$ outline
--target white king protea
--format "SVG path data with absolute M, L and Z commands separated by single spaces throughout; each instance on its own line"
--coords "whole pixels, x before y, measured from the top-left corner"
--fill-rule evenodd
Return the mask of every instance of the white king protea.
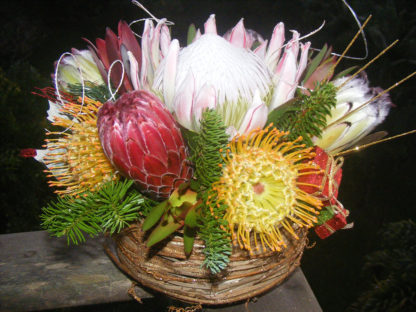
M 368 134 L 386 118 L 392 105 L 389 95 L 386 93 L 374 100 L 373 99 L 384 90 L 380 88 L 371 88 L 365 74 L 362 74 L 352 79 L 346 77 L 340 78 L 333 81 L 334 85 L 339 88 L 336 95 L 336 105 L 331 111 L 331 115 L 327 117 L 327 127 L 323 129 L 321 137 L 313 140 L 314 144 L 322 148 L 331 155 L 349 148 L 358 142 Z
M 301 75 L 306 66 L 308 49 L 310 44 L 299 44 L 299 36 L 298 32 L 293 32 L 293 38 L 284 47 L 284 27 L 281 22 L 276 26 L 269 44 L 254 32 L 245 30 L 242 20 L 229 32 L 223 37 L 217 35 L 215 18 L 212 14 L 205 24 L 205 32 L 201 36 L 199 29 L 193 43 L 181 49 L 177 40 L 172 40 L 167 54 L 156 72 L 153 89 L 161 93 L 165 104 L 174 115 L 182 126 L 194 131 L 198 131 L 202 111 L 208 108 L 217 110 L 221 115 L 230 135 L 246 133 L 255 128 L 263 128 L 267 120 L 268 112 L 294 97 Z M 260 44 L 256 49 L 252 49 L 255 42 Z M 299 58 L 299 50 L 303 51 Z

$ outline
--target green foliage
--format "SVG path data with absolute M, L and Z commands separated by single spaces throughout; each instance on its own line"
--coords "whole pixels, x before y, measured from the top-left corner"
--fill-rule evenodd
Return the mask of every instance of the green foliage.
M 219 164 L 223 164 L 223 155 L 227 148 L 228 140 L 228 136 L 226 133 L 226 128 L 220 115 L 215 110 L 205 110 L 202 115 L 201 124 L 201 130 L 200 134 L 197 138 L 195 151 L 192 157 L 196 167 L 195 176 L 200 185 L 205 188 L 208 188 L 222 176 L 222 169 Z
M 191 190 L 188 183 L 184 183 L 172 193 L 168 199 L 155 206 L 147 216 L 142 226 L 143 231 L 147 231 L 154 227 L 155 227 L 148 236 L 147 245 L 149 247 L 163 240 L 176 231 L 183 228 L 185 253 L 188 257 L 192 251 L 194 239 L 196 234 L 197 220 L 200 214 L 199 203 L 197 200 L 197 193 Z
M 196 28 L 194 24 L 191 24 L 188 29 L 187 36 L 187 45 L 190 45 L 192 43 L 196 36 L 196 32 L 197 32 Z
M 133 188 L 131 188 L 133 181 L 129 180 L 122 182 L 116 182 L 112 181 L 107 183 L 96 192 L 86 192 L 77 198 L 68 196 L 61 198 L 45 207 L 41 216 L 42 223 L 42 227 L 48 231 L 51 235 L 59 237 L 63 236 L 67 236 L 68 244 L 71 242 L 75 244 L 85 241 L 84 233 L 95 236 L 102 232 L 108 232 L 111 234 L 118 233 L 131 222 L 136 220 L 142 215 L 147 215 L 154 203 L 146 198 Z
M 306 72 L 303 79 L 302 84 L 304 84 L 312 75 L 318 68 L 321 65 L 329 61 L 331 61 L 332 57 L 331 56 L 332 48 L 328 48 L 327 44 L 324 44 L 324 45 L 317 55 L 309 62 Z
M 213 274 L 217 274 L 227 266 L 231 252 L 231 243 L 230 236 L 226 229 L 228 225 L 227 221 L 223 219 L 226 210 L 226 206 L 215 198 L 215 193 L 212 189 L 212 184 L 220 179 L 222 173 L 222 169 L 221 165 L 225 163 L 223 157 L 226 152 L 228 143 L 228 137 L 225 126 L 220 115 L 215 110 L 205 110 L 202 115 L 201 122 L 201 130 L 199 134 L 189 131 L 183 131 L 186 140 L 191 151 L 191 159 L 195 164 L 195 179 L 191 183 L 191 189 L 199 191 L 198 196 L 202 203 L 198 208 L 200 212 L 192 223 L 197 222 L 199 236 L 205 243 L 205 250 L 204 248 L 205 259 L 202 265 L 210 270 Z M 192 240 L 192 235 L 189 235 L 189 240 Z
M 367 256 L 363 270 L 371 282 L 370 289 L 362 294 L 354 304 L 350 307 L 350 311 L 409 311 L 416 311 L 416 223 L 410 220 L 391 223 L 384 227 L 381 234 L 380 245 L 379 249 Z
M 85 89 L 84 87 L 85 96 L 91 99 L 104 103 L 109 100 L 109 91 L 106 85 L 95 85 L 89 82 L 85 83 Z M 83 89 L 81 84 L 70 84 L 68 87 L 70 94 L 74 96 L 78 96 L 82 97 L 83 93 Z
M 273 111 L 269 114 L 268 123 L 272 122 L 281 130 L 290 132 L 287 138 L 290 140 L 294 140 L 301 136 L 303 137 L 302 143 L 306 144 L 306 146 L 313 146 L 312 139 L 313 136 L 320 137 L 323 129 L 327 126 L 326 117 L 331 115 L 330 114 L 331 109 L 336 106 L 336 87 L 331 83 L 325 83 L 327 84 L 319 85 L 313 90 L 309 96 L 302 94 Z
M 232 252 L 232 248 L 230 234 L 226 229 L 228 228 L 228 222 L 223 218 L 227 208 L 225 204 L 217 198 L 215 192 L 211 190 L 209 190 L 202 195 L 203 203 L 202 214 L 199 220 L 200 226 L 199 236 L 205 243 L 205 247 L 203 251 L 205 258 L 203 264 L 206 268 L 210 270 L 212 274 L 217 274 L 227 266 L 229 262 L 229 257 Z

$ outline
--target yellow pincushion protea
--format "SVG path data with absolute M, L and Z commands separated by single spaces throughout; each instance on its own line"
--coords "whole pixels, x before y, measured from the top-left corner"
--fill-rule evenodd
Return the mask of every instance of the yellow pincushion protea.
M 49 182 L 49 185 L 57 188 L 55 192 L 60 195 L 77 195 L 86 191 L 93 191 L 106 182 L 117 179 L 114 169 L 106 157 L 103 151 L 100 143 L 96 124 L 97 120 L 96 114 L 102 105 L 100 102 L 85 98 L 83 106 L 78 103 L 66 102 L 60 109 L 59 115 L 54 117 L 53 125 L 69 129 L 69 132 L 48 132 L 47 136 L 56 136 L 56 138 L 50 138 L 46 139 L 45 149 L 41 154 L 41 159 L 49 169 L 44 170 L 49 173 L 48 178 L 52 178 Z M 66 118 L 70 116 L 73 118 Z
M 311 227 L 316 220 L 317 210 L 321 208 L 322 202 L 317 198 L 303 191 L 299 187 L 302 183 L 296 181 L 300 175 L 315 174 L 320 171 L 306 160 L 313 157 L 311 150 L 298 143 L 301 138 L 293 142 L 283 141 L 282 137 L 287 134 L 269 126 L 263 130 L 254 130 L 246 135 L 235 138 L 230 142 L 229 149 L 224 159 L 223 174 L 219 181 L 214 184 L 213 188 L 228 207 L 224 218 L 228 221 L 234 243 L 252 252 L 254 241 L 255 248 L 259 249 L 259 240 L 263 249 L 269 248 L 275 251 L 280 251 L 285 245 L 281 231 L 283 228 L 297 238 L 293 225 Z

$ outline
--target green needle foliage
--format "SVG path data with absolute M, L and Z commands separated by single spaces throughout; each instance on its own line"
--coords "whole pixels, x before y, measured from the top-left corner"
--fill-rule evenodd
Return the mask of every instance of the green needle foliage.
M 69 196 L 63 197 L 43 208 L 41 217 L 42 223 L 42 227 L 48 231 L 51 235 L 59 237 L 63 236 L 67 236 L 68 244 L 71 242 L 75 244 L 85 241 L 84 233 L 91 236 L 95 236 L 102 232 L 107 232 L 111 234 L 118 233 L 125 227 L 142 216 L 147 215 L 154 202 L 146 198 L 132 187 L 133 180 L 126 180 L 123 182 L 116 182 L 112 181 L 107 183 L 99 190 L 95 192 L 87 192 L 76 198 Z
M 336 106 L 336 87 L 331 83 L 324 83 L 326 84 L 316 86 L 309 96 L 301 94 L 296 98 L 273 111 L 269 114 L 268 123 L 272 122 L 281 130 L 290 132 L 286 139 L 294 140 L 301 136 L 303 137 L 302 143 L 306 144 L 306 146 L 313 146 L 312 137 L 320 137 L 323 129 L 327 126 L 326 119 L 331 113 L 331 109 Z
M 222 176 L 222 169 L 219 165 L 224 163 L 222 155 L 226 152 L 228 141 L 228 136 L 226 133 L 226 128 L 220 115 L 214 110 L 205 110 L 202 115 L 201 124 L 201 132 L 197 139 L 195 152 L 193 156 L 193 160 L 196 166 L 195 175 L 201 186 L 207 189 Z
M 188 136 L 188 142 L 191 141 L 192 160 L 195 164 L 195 176 L 196 180 L 193 180 L 192 188 L 198 192 L 199 198 L 203 202 L 200 217 L 198 218 L 199 236 L 205 243 L 205 250 L 204 248 L 205 259 L 202 265 L 210 270 L 213 274 L 217 274 L 227 266 L 231 252 L 231 242 L 229 233 L 226 230 L 229 224 L 223 218 L 227 207 L 215 197 L 215 193 L 212 189 L 212 184 L 217 181 L 222 175 L 222 169 L 221 165 L 225 163 L 223 157 L 226 152 L 228 143 L 228 137 L 225 126 L 220 115 L 214 110 L 205 110 L 202 115 L 201 122 L 201 132 L 197 135 Z
M 93 100 L 100 101 L 98 102 L 104 103 L 109 100 L 109 91 L 106 85 L 100 85 L 98 86 L 91 83 L 86 82 L 84 88 L 84 90 L 85 96 Z M 78 96 L 82 97 L 83 93 L 83 89 L 81 84 L 70 84 L 68 87 L 69 91 L 71 95 Z
M 205 258 L 203 264 L 206 268 L 210 270 L 212 274 L 217 274 L 227 266 L 229 262 L 229 257 L 232 252 L 232 248 L 230 234 L 226 229 L 228 228 L 228 222 L 223 218 L 227 208 L 227 206 L 217 198 L 215 192 L 209 190 L 203 194 L 203 208 L 201 217 L 199 221 L 200 225 L 199 237 L 205 242 L 205 248 L 203 251 Z

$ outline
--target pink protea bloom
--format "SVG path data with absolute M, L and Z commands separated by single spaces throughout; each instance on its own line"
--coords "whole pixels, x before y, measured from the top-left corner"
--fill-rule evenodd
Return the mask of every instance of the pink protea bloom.
M 202 112 L 206 108 L 215 109 L 220 113 L 231 137 L 237 134 L 247 133 L 256 128 L 263 128 L 267 120 L 268 113 L 285 102 L 293 98 L 303 72 L 306 66 L 309 43 L 299 44 L 299 34 L 294 31 L 293 37 L 285 47 L 284 28 L 282 23 L 277 25 L 270 40 L 270 44 L 254 31 L 246 30 L 242 20 L 231 30 L 222 37 L 217 34 L 215 16 L 211 15 L 204 26 L 204 35 L 198 30 L 194 40 L 190 45 L 181 49 L 177 40 L 172 40 L 165 58 L 160 64 L 155 74 L 153 89 L 159 92 L 163 97 L 164 103 L 173 114 L 181 125 L 193 131 L 199 131 L 199 124 Z M 256 49 L 252 49 L 256 42 L 260 44 Z
M 146 20 L 140 46 L 133 32 L 125 21 L 120 21 L 118 25 L 118 36 L 109 28 L 106 29 L 105 39 L 100 38 L 96 39 L 96 45 L 87 40 L 89 44 L 89 49 L 92 54 L 104 81 L 107 81 L 107 76 L 110 75 L 110 80 L 114 88 L 121 84 L 119 92 L 123 93 L 135 90 L 144 89 L 149 90 L 153 82 L 154 73 L 159 65 L 160 61 L 164 58 L 167 53 L 171 40 L 169 30 L 166 24 L 166 19 L 162 19 L 154 26 L 152 20 Z
M 310 41 L 304 44 L 299 42 L 299 33 L 296 31 L 292 31 L 293 35 L 291 40 L 285 44 L 285 31 L 284 24 L 281 22 L 275 26 L 270 42 L 264 39 L 254 31 L 245 29 L 242 18 L 235 27 L 224 36 L 228 40 L 233 44 L 248 49 L 252 49 L 255 54 L 259 56 L 266 64 L 272 76 L 273 82 L 273 97 L 269 106 L 269 110 L 276 108 L 282 104 L 293 98 L 296 90 L 299 85 L 300 79 L 306 67 Z M 258 43 L 257 47 L 253 50 L 254 43 Z M 299 51 L 301 52 L 299 57 Z
M 154 199 L 165 199 L 182 183 L 188 181 L 192 176 L 192 170 L 187 159 L 187 150 L 179 129 L 174 119 L 157 97 L 145 91 L 133 91 L 123 95 L 115 102 L 110 101 L 104 104 L 98 114 L 98 128 L 100 140 L 104 151 L 108 158 L 116 169 L 125 176 L 134 180 L 141 191 Z

